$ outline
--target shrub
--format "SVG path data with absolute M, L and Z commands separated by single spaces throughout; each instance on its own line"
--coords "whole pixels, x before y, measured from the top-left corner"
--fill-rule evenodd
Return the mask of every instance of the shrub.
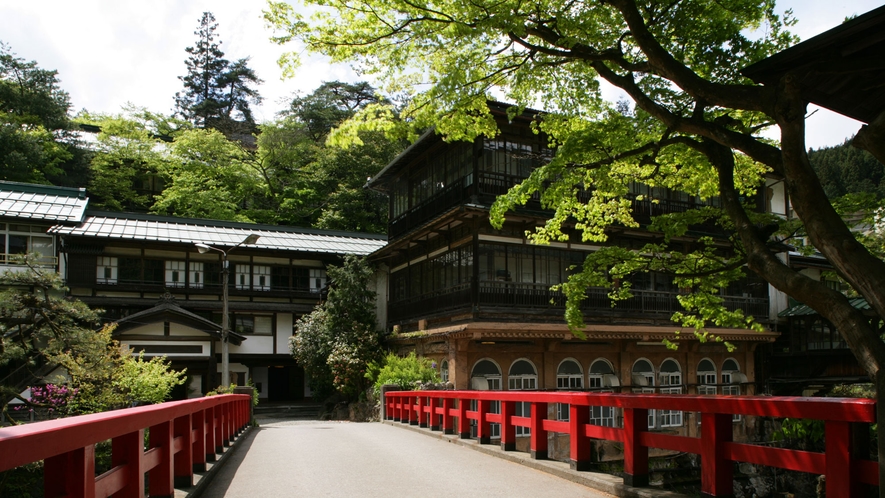
M 388 354 L 384 360 L 384 365 L 379 369 L 373 369 L 372 377 L 374 377 L 374 390 L 377 398 L 380 394 L 381 385 L 395 385 L 404 390 L 413 390 L 425 383 L 437 383 L 441 381 L 434 363 L 429 358 L 417 357 L 413 351 L 407 357 L 400 357 L 392 353 Z

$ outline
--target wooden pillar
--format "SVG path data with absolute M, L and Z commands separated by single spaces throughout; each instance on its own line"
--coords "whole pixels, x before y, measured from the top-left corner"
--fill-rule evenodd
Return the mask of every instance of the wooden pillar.
M 467 409 L 469 402 L 468 400 L 462 398 L 458 400 L 458 433 L 460 439 L 470 439 L 470 433 L 469 422 L 467 418 Z
M 569 404 L 570 413 L 569 424 L 570 446 L 570 467 L 572 470 L 585 471 L 590 469 L 591 457 L 591 447 L 589 438 L 585 434 L 584 430 L 589 421 L 589 407 L 584 405 Z
M 179 450 L 175 453 L 174 460 L 174 486 L 180 488 L 185 488 L 193 486 L 193 455 L 192 428 L 191 415 L 190 414 L 176 418 L 173 423 L 174 445 Z
M 194 472 L 205 472 L 207 468 L 206 463 L 207 462 L 206 455 L 206 431 L 204 417 L 205 412 L 201 410 L 192 414 L 192 423 L 194 436 L 192 453 L 193 455 L 193 464 Z M 150 434 L 153 435 L 153 430 Z
M 486 400 L 478 400 L 477 438 L 480 444 L 490 444 L 490 424 L 487 419 L 490 407 L 490 401 Z
M 515 402 L 511 401 L 501 401 L 501 448 L 505 451 L 516 451 L 516 440 L 515 427 L 512 423 L 512 418 L 515 413 Z
M 173 436 L 173 429 L 171 420 L 149 427 L 149 447 L 153 450 L 159 451 L 160 459 L 159 465 L 149 471 L 149 490 L 151 498 L 172 498 L 174 494 L 173 480 L 174 474 L 174 459 Z
M 548 404 L 546 403 L 533 402 L 530 409 L 531 419 L 530 438 L 531 456 L 533 459 L 544 460 L 548 458 L 548 444 L 547 431 L 543 429 L 543 421 L 547 418 Z
M 223 450 L 225 438 L 224 433 L 224 418 L 221 410 L 221 406 L 217 405 L 212 408 L 214 420 L 213 424 L 215 431 L 215 453 L 220 455 L 223 454 Z
M 648 486 L 648 448 L 640 443 L 640 433 L 648 431 L 648 409 L 624 408 L 624 433 L 625 437 L 624 444 L 624 483 L 629 486 L 638 487 Z
M 852 424 L 848 422 L 825 421 L 826 467 L 826 496 L 857 497 L 861 496 L 861 490 L 865 487 L 856 479 L 852 478 L 852 461 L 854 456 L 853 443 Z
M 72 498 L 93 498 L 95 494 L 95 469 L 94 444 L 89 446 L 51 457 L 44 460 L 44 496 L 48 497 L 59 496 L 66 496 Z
M 454 434 L 453 419 L 451 414 L 452 406 L 452 398 L 444 398 L 442 401 L 442 408 L 443 412 L 442 419 L 442 427 L 443 433 L 449 435 Z
M 417 423 L 420 428 L 428 428 L 428 423 L 427 414 L 425 410 L 426 406 L 426 397 L 422 395 L 417 397 Z
M 216 424 L 214 412 L 214 408 L 210 407 L 202 411 L 203 415 L 205 440 L 205 456 L 207 462 L 215 462 L 217 449 L 215 436 L 216 432 Z
M 124 487 L 113 496 L 120 498 L 144 498 L 144 474 L 141 469 L 142 465 L 144 438 L 144 428 L 116 437 L 112 439 L 112 467 L 125 466 L 123 479 Z

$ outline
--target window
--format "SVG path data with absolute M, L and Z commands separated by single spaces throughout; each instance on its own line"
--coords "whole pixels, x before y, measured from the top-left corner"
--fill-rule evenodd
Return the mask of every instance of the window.
M 655 378 L 653 368 L 649 360 L 641 359 L 635 362 L 631 373 L 632 385 L 635 387 L 631 390 L 635 393 L 655 393 Z M 648 425 L 651 429 L 656 426 L 656 410 L 648 410 Z
M 440 375 L 442 383 L 449 383 L 449 364 L 447 360 L 443 360 L 440 367 Z
M 723 385 L 722 390 L 722 395 L 741 395 L 741 390 L 740 383 L 743 379 L 743 374 L 740 373 L 738 363 L 733 359 L 727 359 L 723 364 L 721 380 Z M 733 422 L 739 422 L 741 419 L 741 414 L 733 414 Z
M 184 287 L 185 283 L 185 261 L 165 261 L 165 282 L 167 287 Z
M 238 290 L 247 290 L 250 288 L 251 276 L 251 270 L 250 265 L 246 264 L 236 264 L 235 267 L 235 288 Z
M 118 273 L 117 262 L 117 257 L 97 257 L 96 276 L 96 284 L 108 284 L 113 285 L 117 284 L 117 277 Z
M 288 266 L 273 266 L 271 269 L 271 279 L 270 284 L 273 289 L 278 290 L 290 290 L 290 283 L 289 279 L 290 269 Z
M 480 390 L 501 390 L 501 371 L 495 363 L 488 359 L 483 359 L 476 363 L 471 374 L 471 389 Z M 490 426 L 490 437 L 500 437 L 500 424 L 492 423 Z M 490 413 L 500 413 L 500 402 L 490 402 Z M 476 438 L 476 421 L 471 419 L 470 423 L 472 436 Z M 477 404 L 476 400 L 471 400 L 470 409 L 477 410 Z
M 660 392 L 663 394 L 682 394 L 682 377 L 681 370 L 678 363 L 675 360 L 669 359 L 663 362 L 661 366 L 661 385 Z M 660 410 L 660 414 L 659 418 L 660 422 L 659 427 L 680 427 L 683 423 L 683 412 L 674 410 Z
M 142 282 L 142 275 L 141 260 L 137 258 L 118 258 L 118 275 L 120 283 L 133 283 L 137 284 Z
M 205 280 L 204 275 L 204 264 L 201 262 L 190 262 L 189 267 L 190 279 L 187 285 L 192 288 L 202 288 Z
M 271 268 L 267 266 L 254 265 L 256 266 L 252 266 L 252 286 L 253 290 L 260 290 L 264 291 L 271 290 Z
M 309 278 L 310 292 L 314 293 L 318 293 L 322 291 L 326 286 L 327 281 L 326 270 L 324 269 L 310 269 L 309 274 Z
M 34 253 L 39 255 L 37 260 L 41 264 L 51 265 L 56 263 L 54 244 L 54 238 L 45 234 L 47 227 L 34 225 L 12 224 L 0 224 L 0 263 L 10 263 L 10 255 L 23 255 L 27 253 Z
M 537 373 L 533 364 L 527 360 L 521 359 L 516 361 L 512 364 L 508 374 L 508 382 L 510 390 L 532 390 L 537 389 Z M 530 403 L 526 402 L 517 402 L 515 405 L 515 416 L 529 416 L 530 410 Z M 515 427 L 516 436 L 526 436 L 530 435 L 530 429 L 525 427 Z
M 249 335 L 272 335 L 273 331 L 273 316 L 269 315 L 234 315 L 233 330 L 238 333 Z
M 611 388 L 620 385 L 610 363 L 603 359 L 597 359 L 591 365 L 588 375 L 588 386 L 596 392 L 614 392 Z M 590 406 L 590 424 L 612 427 L 618 426 L 617 421 L 619 414 L 617 409 L 613 407 L 603 406 Z
M 144 283 L 163 284 L 165 281 L 165 262 L 161 260 L 144 260 L 143 264 L 144 272 Z
M 583 378 L 583 373 L 580 364 L 573 359 L 567 359 L 559 364 L 557 371 L 557 389 L 581 389 L 584 387 Z M 557 403 L 557 419 L 561 421 L 568 421 L 570 417 L 569 408 L 569 404 Z
M 713 395 L 717 394 L 717 378 L 715 365 L 708 359 L 704 359 L 698 364 L 697 377 L 697 392 L 701 395 Z

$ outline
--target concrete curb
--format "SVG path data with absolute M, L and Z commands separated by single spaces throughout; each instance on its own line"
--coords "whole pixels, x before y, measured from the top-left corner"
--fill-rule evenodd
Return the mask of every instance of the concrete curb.
M 606 493 L 619 497 L 630 498 L 687 498 L 687 495 L 667 491 L 648 488 L 637 488 L 624 485 L 621 478 L 607 474 L 570 470 L 568 463 L 551 460 L 533 460 L 528 453 L 511 451 L 507 453 L 495 445 L 481 445 L 474 439 L 461 440 L 457 435 L 448 435 L 411 425 L 383 419 L 384 424 L 406 429 L 450 443 L 458 445 L 498 458 L 522 465 Z
M 222 469 L 225 465 L 242 446 L 238 443 L 255 428 L 250 424 L 241 434 L 239 434 L 229 446 L 223 448 L 223 453 L 219 456 L 215 462 L 208 462 L 206 472 L 194 472 L 194 485 L 190 487 L 175 490 L 175 498 L 197 498 L 201 496 L 212 480 Z

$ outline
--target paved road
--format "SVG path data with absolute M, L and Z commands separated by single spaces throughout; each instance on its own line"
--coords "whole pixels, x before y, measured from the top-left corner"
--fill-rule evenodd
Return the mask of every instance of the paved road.
M 210 484 L 203 496 L 207 498 L 308 497 L 441 497 L 463 496 L 490 497 L 580 497 L 611 498 L 611 496 L 548 474 L 401 428 L 378 423 L 362 423 L 303 421 L 279 421 L 263 424 L 236 444 L 243 445 Z

